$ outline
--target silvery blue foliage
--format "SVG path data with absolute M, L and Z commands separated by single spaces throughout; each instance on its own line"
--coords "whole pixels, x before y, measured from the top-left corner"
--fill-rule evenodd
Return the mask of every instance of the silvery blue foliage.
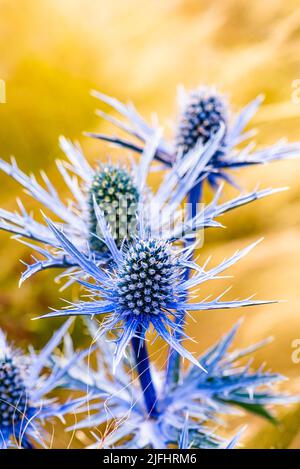
M 12 447 L 29 448 L 36 442 L 44 448 L 46 435 L 42 427 L 41 423 L 57 417 L 63 420 L 64 415 L 75 412 L 78 406 L 82 405 L 83 399 L 69 399 L 63 405 L 53 399 L 47 398 L 47 394 L 56 388 L 61 378 L 74 363 L 77 358 L 75 354 L 70 361 L 65 363 L 63 367 L 53 367 L 50 373 L 45 373 L 45 368 L 51 366 L 51 356 L 54 350 L 59 344 L 70 326 L 70 319 L 57 330 L 44 348 L 38 354 L 31 349 L 29 354 L 24 355 L 21 351 L 9 345 L 4 333 L 0 330 L 0 448 L 4 449 Z
M 105 167 L 101 166 L 95 169 L 90 166 L 78 145 L 74 145 L 64 138 L 60 138 L 60 145 L 69 161 L 58 161 L 57 166 L 62 177 L 73 198 L 64 203 L 59 194 L 44 172 L 40 172 L 46 187 L 42 186 L 33 175 L 29 176 L 20 170 L 14 158 L 10 163 L 0 160 L 0 169 L 12 177 L 23 186 L 26 192 L 40 203 L 43 210 L 49 210 L 63 226 L 66 233 L 77 247 L 85 251 L 90 251 L 90 229 L 92 222 L 90 215 L 90 192 L 94 186 L 97 175 L 105 172 Z M 28 213 L 22 202 L 18 199 L 19 211 L 14 213 L 1 209 L 0 215 L 1 219 L 1 228 L 21 237 L 40 243 L 37 247 L 33 246 L 45 259 L 34 259 L 34 263 L 28 266 L 21 279 L 23 281 L 36 272 L 46 268 L 61 267 L 71 272 L 74 266 L 70 260 L 59 251 L 55 238 L 47 226 L 35 220 L 32 214 Z M 106 262 L 106 253 L 98 252 L 94 254 L 99 262 Z M 132 168 L 132 174 L 128 173 L 129 180 L 133 185 L 137 175 L 136 168 Z
M 114 350 L 112 343 L 99 336 L 98 326 L 94 320 L 85 320 L 96 347 L 96 367 L 88 366 L 85 359 L 77 360 L 66 373 L 64 386 L 68 386 L 73 390 L 88 392 L 98 398 L 88 402 L 79 409 L 79 413 L 83 413 L 84 417 L 68 430 L 89 429 L 97 441 L 90 447 L 97 448 L 122 448 L 130 449 L 153 448 L 166 448 L 170 444 L 181 449 L 198 448 L 230 448 L 236 446 L 243 429 L 230 440 L 226 441 L 217 434 L 214 428 L 224 425 L 222 416 L 229 414 L 240 414 L 239 408 L 276 421 L 270 410 L 274 405 L 292 402 L 296 400 L 286 395 L 277 393 L 272 387 L 286 378 L 262 369 L 251 370 L 252 361 L 246 358 L 258 349 L 267 344 L 267 340 L 244 349 L 230 350 L 240 322 L 217 343 L 199 357 L 199 362 L 205 363 L 206 373 L 193 364 L 186 370 L 181 372 L 180 380 L 171 390 L 166 386 L 164 373 L 152 365 L 152 375 L 157 391 L 157 403 L 158 415 L 154 418 L 150 416 L 141 390 L 136 378 L 137 366 L 131 353 L 121 359 L 117 377 L 112 376 L 111 366 L 114 356 Z M 65 337 L 64 356 L 54 358 L 55 366 L 59 367 L 72 360 L 74 354 L 72 341 L 69 335 Z M 100 432 L 94 433 L 93 428 L 101 428 Z
M 239 113 L 234 114 L 231 110 L 227 99 L 213 88 L 203 86 L 189 92 L 181 85 L 178 92 L 179 110 L 179 116 L 174 125 L 174 137 L 172 141 L 161 140 L 156 151 L 155 158 L 167 165 L 172 165 L 185 154 L 197 145 L 209 141 L 222 125 L 224 126 L 224 133 L 215 152 L 205 166 L 197 175 L 202 181 L 207 180 L 213 187 L 217 186 L 222 179 L 230 183 L 236 184 L 227 171 L 255 164 L 265 164 L 275 160 L 298 157 L 300 149 L 299 142 L 287 143 L 282 140 L 264 149 L 255 149 L 255 145 L 252 141 L 241 148 L 240 144 L 244 143 L 256 134 L 253 130 L 244 131 L 261 104 L 263 97 L 259 96 L 247 105 Z M 125 105 L 116 99 L 94 90 L 93 96 L 119 113 L 126 120 L 121 120 L 102 111 L 97 111 L 98 114 L 135 139 L 128 140 L 118 136 L 110 136 L 98 133 L 87 133 L 91 136 L 140 153 L 142 152 L 144 142 L 155 135 L 157 127 L 157 119 L 153 120 L 151 125 L 139 114 L 132 103 Z
M 166 402 L 175 403 L 180 406 L 192 417 L 197 417 L 198 407 L 204 402 L 208 410 L 221 414 L 231 413 L 231 407 L 236 406 L 275 421 L 274 417 L 268 410 L 268 406 L 281 403 L 295 402 L 295 398 L 279 393 L 272 386 L 286 379 L 281 375 L 264 370 L 263 366 L 255 371 L 251 371 L 252 359 L 242 360 L 258 349 L 267 344 L 268 340 L 255 344 L 244 349 L 229 351 L 239 326 L 240 321 L 215 345 L 201 355 L 199 359 L 206 371 L 206 374 L 192 364 L 187 370 L 181 372 L 178 382 L 166 393 Z M 188 394 L 189 400 L 185 399 Z
M 179 159 L 166 174 L 156 192 L 152 194 L 147 185 L 147 178 L 153 158 L 160 142 L 161 134 L 159 130 L 148 143 L 143 151 L 138 165 L 133 165 L 131 171 L 116 165 L 101 165 L 96 169 L 92 168 L 85 158 L 79 146 L 75 146 L 64 138 L 60 138 L 60 144 L 69 161 L 57 161 L 58 169 L 73 197 L 65 203 L 44 172 L 40 173 L 47 187 L 42 186 L 33 175 L 27 176 L 18 166 L 13 158 L 10 164 L 0 159 L 0 169 L 20 183 L 27 193 L 41 204 L 41 209 L 50 211 L 60 224 L 65 234 L 79 250 L 95 260 L 99 266 L 112 260 L 109 251 L 101 241 L 97 232 L 97 219 L 94 208 L 94 198 L 98 208 L 105 214 L 105 220 L 110 224 L 110 215 L 115 216 L 116 232 L 114 238 L 119 248 L 124 238 L 128 238 L 132 230 L 133 220 L 136 210 L 142 212 L 146 224 L 154 237 L 160 237 L 166 240 L 186 240 L 194 233 L 208 227 L 222 227 L 216 218 L 228 211 L 274 193 L 279 189 L 256 190 L 238 196 L 234 199 L 225 203 L 218 204 L 222 188 L 218 192 L 212 202 L 189 219 L 184 219 L 181 206 L 187 196 L 199 181 L 198 175 L 202 174 L 208 162 L 218 147 L 224 133 L 223 126 L 205 145 L 201 142 Z M 76 274 L 78 265 L 75 259 L 64 252 L 53 233 L 47 225 L 36 220 L 32 214 L 27 211 L 23 203 L 18 199 L 19 212 L 11 212 L 0 208 L 0 228 L 13 233 L 22 242 L 38 253 L 39 257 L 33 256 L 33 264 L 26 264 L 26 269 L 22 275 L 20 283 L 39 271 L 50 268 L 63 268 L 65 273 Z M 120 219 L 127 209 L 125 232 L 121 235 Z

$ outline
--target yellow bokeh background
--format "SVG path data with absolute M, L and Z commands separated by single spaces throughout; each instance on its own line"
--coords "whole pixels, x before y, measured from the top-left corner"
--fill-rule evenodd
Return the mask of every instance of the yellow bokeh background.
M 79 140 L 91 162 L 114 154 L 116 150 L 83 136 L 83 130 L 112 131 L 93 113 L 98 103 L 89 94 L 90 89 L 97 89 L 125 101 L 131 100 L 148 120 L 155 110 L 168 135 L 172 136 L 172 121 L 176 115 L 175 89 L 180 82 L 190 89 L 202 83 L 215 85 L 230 97 L 233 110 L 237 110 L 259 94 L 265 93 L 265 101 L 252 123 L 259 130 L 256 140 L 259 147 L 287 136 L 290 141 L 300 140 L 300 108 L 293 86 L 300 77 L 300 6 L 298 1 L 269 0 L 248 2 L 235 0 L 212 1 L 186 0 L 63 0 L 0 0 L 0 41 L 1 45 L 0 78 L 6 83 L 6 104 L 0 104 L 0 155 L 6 160 L 13 153 L 23 170 L 37 172 L 44 168 L 61 191 L 64 187 L 56 172 L 54 159 L 62 156 L 57 144 L 59 134 Z M 194 315 L 198 322 L 188 324 L 187 330 L 198 342 L 189 346 L 191 350 L 200 352 L 228 330 L 241 315 L 245 318 L 236 341 L 237 346 L 246 345 L 272 335 L 274 342 L 255 354 L 255 365 L 265 361 L 271 369 L 286 374 L 290 379 L 284 388 L 299 393 L 300 365 L 291 360 L 293 340 L 300 338 L 299 277 L 300 249 L 299 235 L 300 231 L 300 161 L 294 160 L 245 170 L 239 173 L 240 184 L 251 191 L 258 181 L 262 187 L 290 186 L 290 190 L 253 204 L 222 217 L 227 230 L 212 230 L 206 233 L 204 247 L 199 253 L 200 263 L 213 253 L 212 264 L 264 235 L 266 239 L 250 255 L 231 270 L 235 279 L 225 279 L 204 287 L 200 295 L 221 293 L 229 285 L 234 285 L 227 298 L 244 297 L 256 292 L 259 298 L 288 300 L 279 304 L 239 311 L 200 312 Z M 0 233 L 0 326 L 7 331 L 10 338 L 25 346 L 30 342 L 40 348 L 60 321 L 29 321 L 32 317 L 62 304 L 58 297 L 75 297 L 75 290 L 59 294 L 57 285 L 53 285 L 54 272 L 44 272 L 18 288 L 18 279 L 22 269 L 19 259 L 30 260 L 28 249 Z M 278 411 L 284 421 L 278 428 L 253 417 L 232 420 L 229 425 L 229 433 L 246 422 L 248 426 L 243 438 L 244 445 L 250 447 L 300 447 L 300 410 L 296 405 Z M 20 187 L 1 173 L 1 206 L 12 210 L 16 205 L 15 198 L 22 195 L 28 206 L 39 212 L 33 201 L 21 193 Z M 65 447 L 70 439 L 57 429 L 54 442 L 56 447 Z M 80 324 L 76 325 L 74 335 L 79 344 L 83 343 Z M 228 189 L 225 196 L 235 195 L 235 190 Z M 75 437 L 72 446 L 81 446 Z

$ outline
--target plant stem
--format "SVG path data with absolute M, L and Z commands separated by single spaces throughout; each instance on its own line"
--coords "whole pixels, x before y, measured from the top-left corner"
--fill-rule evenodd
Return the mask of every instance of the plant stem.
M 134 353 L 138 375 L 143 393 L 145 403 L 149 417 L 154 418 L 158 417 L 157 402 L 157 396 L 151 374 L 149 358 L 145 341 L 140 341 L 139 337 L 134 337 L 131 341 Z
M 175 350 L 171 349 L 169 353 L 167 368 L 166 379 L 166 392 L 172 389 L 173 386 L 178 382 L 180 375 L 180 365 L 181 363 L 180 356 Z M 197 206 L 201 199 L 202 195 L 202 182 L 200 182 L 189 192 L 188 197 L 188 219 L 192 219 L 197 213 Z M 175 320 L 176 325 L 183 325 L 185 318 L 185 314 L 183 311 L 182 314 L 177 316 Z M 184 274 L 184 279 L 188 280 L 190 276 L 190 269 L 186 267 Z M 179 328 L 175 333 L 177 340 L 181 340 L 182 335 Z M 194 241 L 192 239 L 185 243 L 186 246 Z M 193 259 L 193 253 L 190 254 L 189 260 Z

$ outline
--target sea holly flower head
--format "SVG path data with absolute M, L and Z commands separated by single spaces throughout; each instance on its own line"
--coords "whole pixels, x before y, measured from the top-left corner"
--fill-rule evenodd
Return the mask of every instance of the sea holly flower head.
M 74 244 L 83 251 L 93 253 L 99 264 L 109 262 L 109 256 L 104 244 L 100 240 L 94 208 L 95 203 L 104 212 L 105 218 L 111 227 L 111 231 L 115 233 L 115 239 L 118 246 L 128 234 L 135 218 L 136 206 L 142 199 L 148 168 L 151 161 L 156 140 L 146 147 L 139 165 L 132 164 L 131 170 L 111 163 L 101 164 L 96 168 L 92 168 L 85 158 L 79 146 L 73 144 L 64 138 L 60 138 L 60 144 L 69 161 L 58 161 L 57 166 L 72 196 L 72 200 L 64 202 L 57 191 L 43 171 L 41 175 L 46 187 L 39 183 L 35 176 L 27 176 L 18 166 L 13 158 L 10 164 L 0 159 L 0 168 L 24 187 L 27 193 L 39 202 L 44 210 L 50 211 L 58 220 Z M 0 228 L 18 235 L 26 243 L 41 254 L 46 259 L 42 260 L 34 258 L 34 263 L 28 266 L 22 277 L 22 281 L 39 271 L 48 268 L 59 267 L 73 272 L 74 266 L 71 259 L 61 254 L 55 238 L 47 226 L 37 221 L 26 209 L 22 202 L 18 199 L 19 212 L 10 212 L 4 209 L 0 209 Z M 32 244 L 32 240 L 39 244 Z
M 181 108 L 181 113 L 177 127 L 175 138 L 175 145 L 177 157 L 184 155 L 196 145 L 200 140 L 203 144 L 207 143 L 220 128 L 222 123 L 225 129 L 223 138 L 218 149 L 212 158 L 216 158 L 225 152 L 222 149 L 226 140 L 228 124 L 228 103 L 225 98 L 214 89 L 207 87 L 199 87 L 201 88 L 191 91 L 187 96 L 186 92 L 182 90 Z
M 118 248 L 126 237 L 127 238 L 130 232 L 130 228 L 135 219 L 135 215 L 140 196 L 137 186 L 133 179 L 132 175 L 126 169 L 111 164 L 106 166 L 101 165 L 99 169 L 94 175 L 89 192 L 90 241 L 90 246 L 93 251 L 100 253 L 107 250 L 106 245 L 99 239 L 102 235 L 98 231 L 98 223 L 94 208 L 94 201 L 101 210 L 114 236 Z
M 27 396 L 26 387 L 24 383 L 22 366 L 18 366 L 16 357 L 14 357 L 6 350 L 1 350 L 0 365 L 0 408 L 1 412 L 0 417 L 0 428 L 6 428 L 10 426 L 16 426 L 22 419 L 26 408 Z
M 178 262 L 176 257 L 168 243 L 152 239 L 138 241 L 131 246 L 125 254 L 123 263 L 118 272 L 116 295 L 120 304 L 124 309 L 124 314 L 128 311 L 132 311 L 134 315 L 159 315 L 166 308 L 168 304 L 177 302 L 179 298 L 177 287 L 182 275 L 182 268 Z
M 40 423 L 53 417 L 63 418 L 65 414 L 74 412 L 78 406 L 82 405 L 82 399 L 70 399 L 65 404 L 60 404 L 54 400 L 46 397 L 48 393 L 58 386 L 62 377 L 70 367 L 74 365 L 76 357 L 70 362 L 66 363 L 63 369 L 53 369 L 50 374 L 45 373 L 45 368 L 49 368 L 52 351 L 57 347 L 70 326 L 69 319 L 53 336 L 43 349 L 39 353 L 33 352 L 26 354 L 8 344 L 5 334 L 0 329 L 0 448 L 16 447 L 31 448 L 33 444 L 37 443 L 42 446 L 46 446 L 45 439 L 46 435 Z

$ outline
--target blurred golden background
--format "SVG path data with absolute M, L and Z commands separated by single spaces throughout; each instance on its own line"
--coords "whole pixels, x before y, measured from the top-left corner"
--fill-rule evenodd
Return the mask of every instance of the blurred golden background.
M 271 143 L 282 137 L 299 141 L 300 104 L 292 100 L 293 82 L 300 78 L 300 4 L 295 0 L 237 1 L 161 0 L 63 0 L 0 0 L 0 39 L 1 43 L 0 78 L 6 82 L 6 104 L 0 104 L 0 154 L 5 160 L 13 153 L 22 169 L 35 172 L 44 168 L 59 186 L 53 159 L 62 156 L 57 144 L 59 134 L 79 140 L 91 162 L 112 154 L 116 151 L 83 136 L 83 130 L 109 130 L 94 112 L 98 104 L 88 93 L 92 87 L 123 100 L 132 100 L 147 119 L 153 111 L 157 112 L 161 122 L 168 127 L 176 112 L 175 96 L 177 84 L 182 83 L 189 88 L 203 83 L 214 84 L 229 96 L 236 110 L 261 93 L 266 94 L 265 102 L 252 123 L 259 131 L 256 142 L 260 145 Z M 290 186 L 290 190 L 238 210 L 221 219 L 228 229 L 207 231 L 205 245 L 200 255 L 200 261 L 213 254 L 213 263 L 264 235 L 265 241 L 231 271 L 236 277 L 232 280 L 222 280 L 203 289 L 203 295 L 219 293 L 232 283 L 231 297 L 244 297 L 255 292 L 259 298 L 289 300 L 279 304 L 239 311 L 202 312 L 196 315 L 198 325 L 190 324 L 190 332 L 199 342 L 192 348 L 200 352 L 228 330 L 240 316 L 246 317 L 236 340 L 236 346 L 246 345 L 271 335 L 275 341 L 256 354 L 255 365 L 265 360 L 272 369 L 291 377 L 286 389 L 299 393 L 300 364 L 292 363 L 292 340 L 300 338 L 299 277 L 300 249 L 299 235 L 300 231 L 300 162 L 295 160 L 241 171 L 239 175 L 242 186 L 251 190 L 259 181 L 262 187 Z M 18 259 L 30 260 L 27 248 L 9 239 L 8 233 L 1 233 L 0 306 L 0 326 L 7 331 L 10 338 L 25 346 L 30 342 L 39 348 L 49 337 L 59 321 L 29 321 L 35 316 L 61 304 L 59 296 L 71 296 L 72 292 L 58 293 L 58 287 L 53 284 L 54 272 L 43 273 L 33 278 L 18 289 L 18 280 L 22 267 Z M 300 448 L 300 407 L 293 406 L 279 411 L 284 423 L 277 428 L 254 417 L 233 421 L 230 430 L 244 422 L 249 424 L 243 440 L 247 447 L 279 447 Z M 15 198 L 22 195 L 28 206 L 34 208 L 34 203 L 23 195 L 19 186 L 1 173 L 1 206 L 10 209 L 16 206 Z M 66 447 L 69 438 L 58 432 L 55 441 L 55 447 Z M 80 322 L 74 331 L 79 343 L 81 337 Z M 235 192 L 228 189 L 226 197 Z

